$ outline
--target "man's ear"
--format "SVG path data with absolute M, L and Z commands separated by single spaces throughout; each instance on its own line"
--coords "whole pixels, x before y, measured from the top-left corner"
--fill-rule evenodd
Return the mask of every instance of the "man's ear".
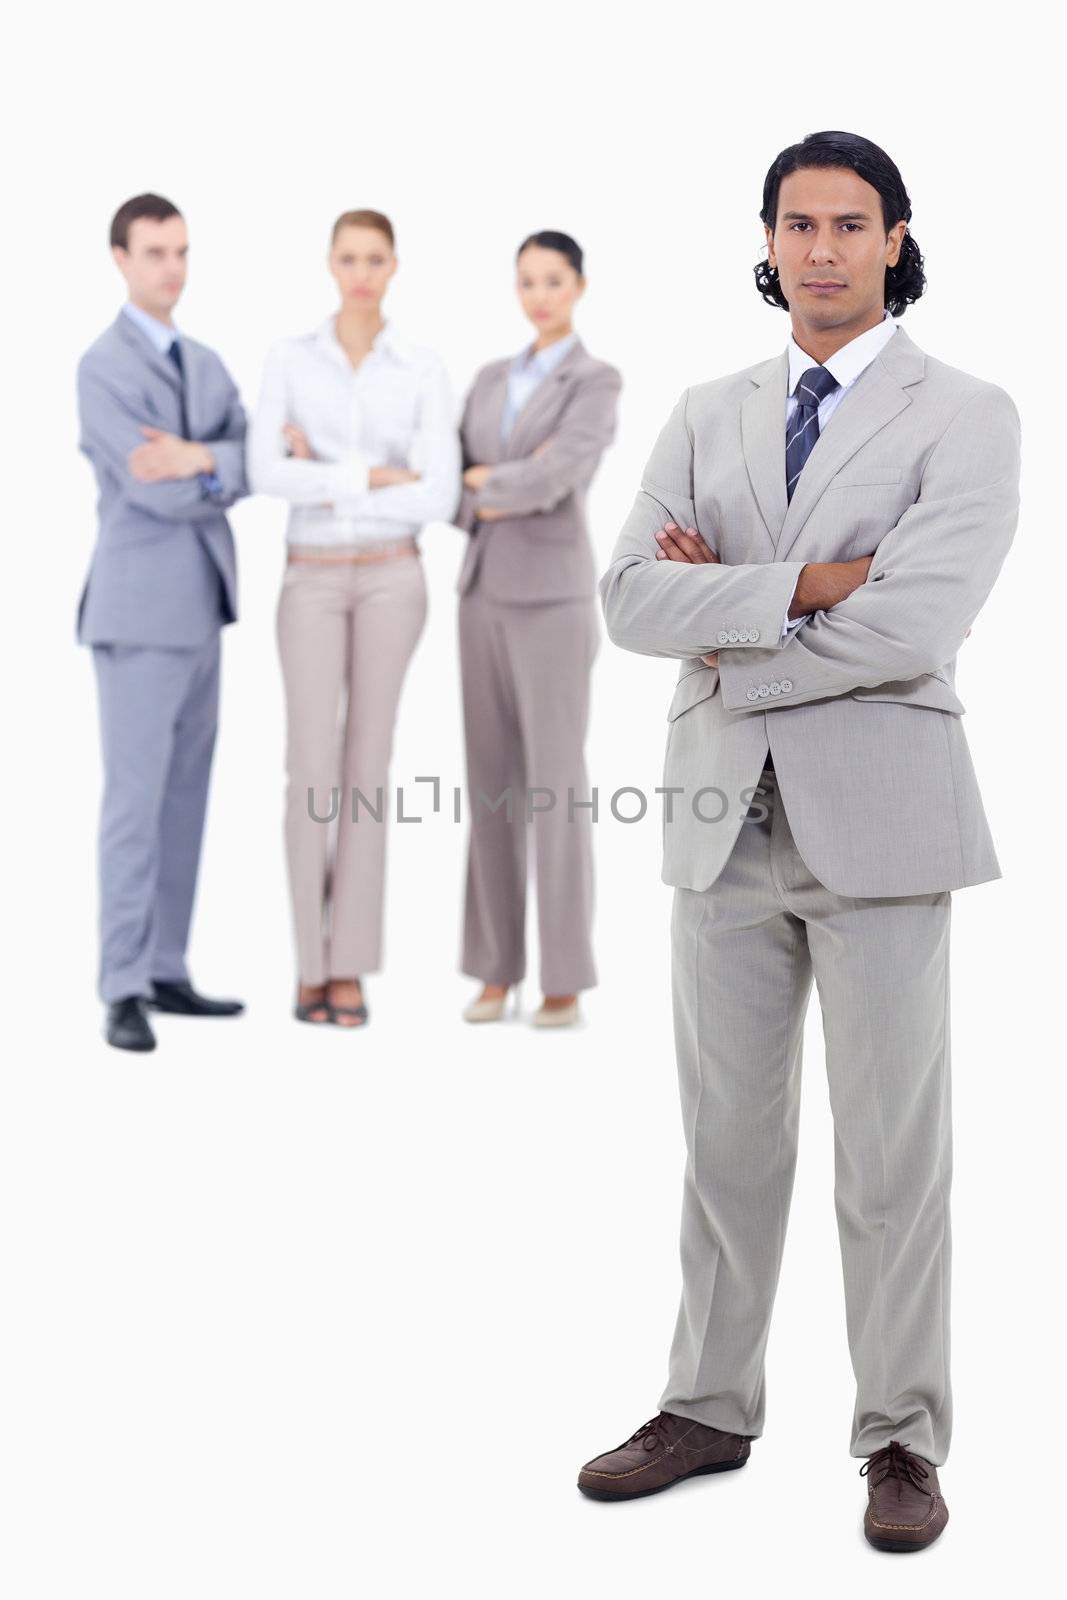
M 896 250 L 891 260 L 887 254 L 887 265 L 894 268 L 899 262 L 902 250 L 904 237 L 907 233 L 907 224 L 896 224 L 893 230 L 890 230 L 889 238 L 892 239 L 898 228 L 902 229 L 896 243 Z

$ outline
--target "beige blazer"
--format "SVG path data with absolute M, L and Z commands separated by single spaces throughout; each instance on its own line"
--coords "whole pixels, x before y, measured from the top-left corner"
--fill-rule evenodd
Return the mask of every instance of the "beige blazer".
M 664 804 L 664 881 L 697 890 L 711 886 L 727 860 L 769 748 L 800 855 L 812 871 L 834 893 L 861 897 L 902 896 L 956 888 L 1001 876 L 966 739 L 954 679 L 957 652 L 997 577 L 1016 530 L 1021 436 L 1018 413 L 1006 391 L 927 356 L 900 327 L 836 410 L 812 451 L 789 504 L 785 488 L 786 354 L 684 392 L 653 448 L 637 497 L 599 586 L 609 637 L 626 649 L 681 661 L 669 721 L 664 784 L 685 791 Z M 866 583 L 833 609 L 816 613 L 783 645 L 780 626 L 802 566 L 874 555 Z M 695 566 L 656 560 L 653 533 L 667 519 L 696 524 L 723 563 Z M 717 650 L 719 668 L 704 667 L 699 655 Z
M 456 587 L 463 593 L 475 583 L 490 599 L 527 604 L 593 595 L 596 571 L 585 518 L 585 494 L 603 452 L 614 436 L 621 375 L 617 369 L 590 356 L 579 339 L 535 390 L 519 412 L 506 446 L 499 437 L 510 358 L 492 362 L 479 371 L 468 395 L 461 424 L 463 465 L 488 464 L 494 468 L 480 492 L 464 491 L 455 523 L 472 535 Z M 478 508 L 482 505 L 509 511 L 506 519 L 477 523 Z

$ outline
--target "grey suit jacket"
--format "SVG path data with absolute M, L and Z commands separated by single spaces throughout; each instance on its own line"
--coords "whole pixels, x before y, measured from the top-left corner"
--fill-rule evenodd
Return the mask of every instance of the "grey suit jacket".
M 208 494 L 199 478 L 142 484 L 131 476 L 126 462 L 131 449 L 144 442 L 142 423 L 182 434 L 179 371 L 122 312 L 81 358 L 77 379 L 81 449 L 93 464 L 98 484 L 98 538 L 78 608 L 78 639 L 86 645 L 109 642 L 181 647 L 203 643 L 214 629 L 237 618 L 235 550 L 224 510 L 247 491 L 244 458 L 245 416 L 233 381 L 215 352 L 181 334 L 190 438 L 211 443 L 222 491 Z
M 607 632 L 622 648 L 681 661 L 669 717 L 664 784 L 685 792 L 664 802 L 664 881 L 697 890 L 711 886 L 726 863 L 769 748 L 798 849 L 812 872 L 833 892 L 858 897 L 899 896 L 953 889 L 1001 876 L 961 721 L 964 708 L 954 688 L 956 654 L 1005 561 L 1017 522 L 1021 432 L 1016 408 L 1005 391 L 927 356 L 900 327 L 838 407 L 809 457 L 790 503 L 785 492 L 786 354 L 686 391 L 661 432 L 600 587 Z M 803 564 L 850 559 L 873 554 L 867 581 L 844 602 L 811 618 L 784 644 L 780 626 Z M 669 519 L 697 525 L 723 564 L 688 565 L 655 560 L 654 531 Z M 708 669 L 698 657 L 717 649 L 720 667 Z
M 479 492 L 464 491 L 455 524 L 472 535 L 456 587 L 463 593 L 476 581 L 490 599 L 533 604 L 594 594 L 596 571 L 586 525 L 584 497 L 603 452 L 614 436 L 621 375 L 615 368 L 590 356 L 579 339 L 536 389 L 519 412 L 507 444 L 501 443 L 500 430 L 510 358 L 490 363 L 479 371 L 468 395 L 461 424 L 463 465 L 490 464 L 494 469 Z M 507 510 L 510 515 L 497 521 L 476 523 L 480 505 Z

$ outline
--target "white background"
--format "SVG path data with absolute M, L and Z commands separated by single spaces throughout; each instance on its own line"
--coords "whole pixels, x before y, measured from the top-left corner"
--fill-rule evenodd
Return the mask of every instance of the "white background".
M 954 1445 L 942 1478 L 953 1517 L 944 1539 L 902 1574 L 917 1595 L 1032 1589 L 1054 1546 L 1063 1420 L 1054 1298 L 1062 1265 L 1062 859 L 1057 736 L 1062 720 L 1062 168 L 1051 55 L 1028 5 L 996 13 L 995 30 L 970 7 L 887 13 L 765 4 L 728 18 L 708 7 L 408 5 L 390 19 L 363 7 L 133 7 L 105 1 L 10 33 L 5 93 L 4 520 L 6 1032 L 0 1157 L 3 1590 L 13 1600 L 327 1600 L 350 1596 L 643 1596 L 649 1593 L 891 1592 L 902 1572 L 860 1537 L 865 1488 L 848 1453 L 852 1395 L 832 1197 L 832 1142 L 816 1003 L 810 1017 L 800 1167 L 770 1350 L 767 1430 L 746 1470 L 626 1507 L 589 1504 L 573 1488 L 577 1467 L 656 1412 L 675 1315 L 682 1149 L 669 1014 L 666 887 L 659 880 L 659 819 L 597 825 L 599 988 L 585 997 L 582 1030 L 464 1026 L 458 1012 L 476 986 L 457 974 L 464 830 L 439 817 L 391 833 L 385 971 L 366 982 L 373 1021 L 360 1036 L 297 1026 L 281 839 L 282 708 L 272 620 L 282 561 L 284 508 L 259 498 L 237 508 L 243 620 L 225 634 L 223 708 L 192 953 L 195 981 L 249 1002 L 240 1022 L 159 1021 L 160 1049 L 143 1059 L 106 1048 L 95 995 L 95 830 L 100 778 L 91 663 L 72 630 L 94 531 L 91 472 L 76 450 L 74 363 L 121 303 L 106 230 L 117 203 L 149 187 L 174 199 L 191 227 L 191 273 L 178 325 L 219 349 L 252 404 L 267 344 L 318 322 L 334 305 L 323 262 L 330 223 L 343 208 L 379 206 L 395 220 L 401 266 L 386 306 L 400 327 L 442 351 L 460 395 L 477 367 L 529 338 L 513 298 L 512 252 L 529 230 L 561 227 L 586 247 L 589 286 L 577 323 L 587 346 L 625 372 L 620 429 L 590 497 L 598 563 L 604 565 L 655 434 L 682 387 L 777 353 L 789 326 L 754 290 L 763 174 L 779 149 L 826 125 L 861 132 L 888 148 L 908 184 L 930 289 L 903 324 L 921 348 L 1008 388 L 1024 417 L 1024 509 L 1015 549 L 960 658 L 957 685 L 1005 877 L 954 897 Z M 404 692 L 393 776 L 463 782 L 453 588 L 464 536 L 439 526 L 423 538 L 432 610 Z M 601 791 L 659 782 L 673 665 L 617 652 L 605 639 L 596 667 L 590 770 Z M 534 949 L 525 1009 L 538 999 Z

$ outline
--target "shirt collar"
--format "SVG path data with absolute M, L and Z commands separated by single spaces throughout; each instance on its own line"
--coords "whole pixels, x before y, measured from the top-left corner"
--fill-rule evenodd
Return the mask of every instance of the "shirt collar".
M 384 353 L 392 357 L 402 364 L 409 364 L 415 356 L 415 345 L 398 331 L 391 320 L 387 320 L 372 342 L 371 353 Z M 335 327 L 335 315 L 331 314 L 320 325 L 317 331 L 317 338 L 329 348 L 340 355 L 348 366 L 347 357 L 337 337 Z
M 898 324 L 886 308 L 882 321 L 847 343 L 838 350 L 823 364 L 843 389 L 853 382 L 888 342 L 895 332 Z M 800 377 L 814 365 L 818 365 L 808 353 L 801 349 L 791 333 L 788 343 L 789 369 L 788 393 L 792 395 Z
M 544 376 L 552 372 L 577 342 L 578 335 L 574 332 L 539 351 L 535 350 L 533 345 L 526 346 L 514 359 L 513 365 L 518 369 L 529 370 Z
M 166 354 L 179 335 L 177 328 L 164 323 L 131 302 L 127 301 L 122 305 L 122 310 L 150 341 L 160 354 Z

